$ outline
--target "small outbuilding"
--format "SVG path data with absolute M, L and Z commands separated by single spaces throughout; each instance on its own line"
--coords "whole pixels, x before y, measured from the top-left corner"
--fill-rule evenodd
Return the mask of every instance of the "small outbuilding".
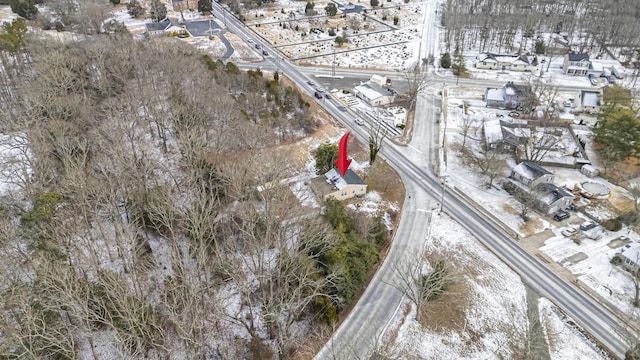
M 586 164 L 582 166 L 580 172 L 585 175 L 589 177 L 589 178 L 593 178 L 599 175 L 599 170 L 593 166 L 589 164 Z

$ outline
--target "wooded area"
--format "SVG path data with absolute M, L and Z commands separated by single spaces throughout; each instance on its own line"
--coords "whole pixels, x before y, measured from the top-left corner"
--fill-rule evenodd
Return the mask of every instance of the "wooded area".
M 567 37 L 568 44 L 547 44 L 548 51 L 568 45 L 577 53 L 587 52 L 593 54 L 604 52 L 603 45 L 609 47 L 618 54 L 625 49 L 634 50 L 640 48 L 640 39 L 637 35 L 637 25 L 640 19 L 640 3 L 634 0 L 595 0 L 587 1 L 577 0 L 547 1 L 472 0 L 448 0 L 443 4 L 441 21 L 444 28 L 446 50 L 451 51 L 458 49 L 462 51 L 478 46 L 480 51 L 534 53 L 534 48 L 537 37 L 543 33 L 561 33 Z
M 354 300 L 389 235 L 381 219 L 359 219 L 337 202 L 332 202 L 325 217 L 302 207 L 288 186 L 277 185 L 297 171 L 288 167 L 290 155 L 277 148 L 313 132 L 318 123 L 301 94 L 282 80 L 266 78 L 260 70 L 241 72 L 234 64 L 215 61 L 180 41 L 136 41 L 126 32 L 88 37 L 84 41 L 64 42 L 27 33 L 21 20 L 5 26 L 0 59 L 0 145 L 16 154 L 0 166 L 13 172 L 2 175 L 15 186 L 0 202 L 0 330 L 0 358 L 97 358 L 108 352 L 110 358 L 162 358 L 185 355 L 189 358 L 280 358 L 311 351 L 310 333 L 325 325 L 329 330 L 338 313 Z

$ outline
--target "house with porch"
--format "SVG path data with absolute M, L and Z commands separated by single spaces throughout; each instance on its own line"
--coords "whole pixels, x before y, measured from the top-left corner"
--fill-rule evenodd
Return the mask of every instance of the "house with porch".
M 564 56 L 563 68 L 563 72 L 568 75 L 581 76 L 586 76 L 591 68 L 591 63 L 588 54 L 573 54 L 571 53 Z
M 523 55 L 500 54 L 488 53 L 482 53 L 476 57 L 476 62 L 475 67 L 479 69 L 502 70 L 536 72 L 537 67 L 533 65 L 533 60 Z

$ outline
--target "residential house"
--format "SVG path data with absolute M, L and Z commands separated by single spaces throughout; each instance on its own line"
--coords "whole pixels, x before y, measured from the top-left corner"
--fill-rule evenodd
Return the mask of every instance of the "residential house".
M 354 87 L 354 95 L 366 103 L 372 106 L 382 106 L 395 102 L 395 91 L 384 86 L 388 83 L 386 77 L 383 77 L 374 75 L 370 80 L 358 86 Z
M 599 90 L 582 90 L 579 96 L 580 100 L 579 104 L 579 111 L 586 113 L 596 113 L 600 112 L 601 108 L 601 95 Z
M 568 208 L 573 203 L 574 195 L 561 188 L 553 184 L 554 177 L 553 173 L 534 163 L 525 161 L 513 168 L 508 179 L 514 188 L 513 195 L 521 201 L 526 201 L 533 205 L 534 208 L 544 214 L 550 214 L 560 210 Z
M 520 121 L 514 120 L 508 124 L 505 120 L 496 119 L 483 122 L 483 133 L 487 149 L 507 153 L 513 153 L 519 145 L 527 141 L 531 136 L 531 130 L 527 125 L 527 121 L 525 120 Z
M 173 11 L 190 10 L 196 10 L 198 7 L 198 0 L 172 0 L 172 3 Z
M 367 184 L 354 172 L 349 168 L 345 173 L 343 177 L 338 170 L 334 168 L 329 171 L 325 174 L 325 181 L 321 182 L 314 182 L 315 190 L 320 193 L 319 195 L 325 200 L 329 197 L 333 197 L 338 200 L 342 200 L 365 195 L 367 190 Z
M 627 271 L 634 272 L 638 270 L 640 266 L 640 243 L 632 243 L 626 245 L 622 247 L 620 252 L 613 256 L 621 259 L 621 264 Z
M 563 72 L 568 75 L 583 76 L 587 75 L 591 67 L 591 63 L 588 54 L 566 54 L 564 58 L 563 68 Z
M 476 62 L 475 67 L 481 69 L 501 70 L 522 71 L 535 72 L 537 67 L 533 65 L 533 61 L 522 55 L 509 55 L 503 54 L 483 53 L 476 57 Z
M 145 23 L 146 30 L 145 35 L 149 37 L 165 36 L 168 34 L 176 34 L 178 35 L 186 33 L 186 30 L 181 26 L 179 26 L 170 21 L 170 20 L 166 18 L 158 22 Z
M 500 108 L 502 107 L 510 109 L 514 109 L 527 104 L 532 94 L 530 86 L 526 85 L 518 85 L 508 81 L 502 88 L 487 88 L 485 92 L 486 107 L 496 107 Z
M 146 29 L 145 34 L 150 37 L 161 36 L 166 36 L 166 30 L 172 26 L 172 25 L 169 19 L 166 18 L 158 22 L 145 23 L 145 27 Z

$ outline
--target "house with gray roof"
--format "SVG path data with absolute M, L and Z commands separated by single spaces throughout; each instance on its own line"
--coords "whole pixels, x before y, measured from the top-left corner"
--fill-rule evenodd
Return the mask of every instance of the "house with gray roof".
M 347 170 L 343 177 L 337 169 L 333 168 L 324 175 L 324 181 L 318 181 L 314 183 L 316 192 L 325 200 L 330 197 L 334 197 L 338 200 L 343 200 L 355 197 L 359 197 L 366 194 L 367 184 L 354 172 L 350 169 Z
M 483 122 L 483 133 L 487 149 L 507 153 L 514 153 L 519 145 L 525 143 L 532 135 L 531 129 L 527 124 L 526 120 L 522 122 L 515 120 L 508 122 L 504 120 L 496 119 Z
M 531 86 L 515 84 L 512 82 L 508 82 L 501 88 L 487 88 L 485 92 L 486 107 L 502 107 L 510 109 L 515 109 L 521 106 L 525 106 L 527 103 L 532 93 L 531 90 Z
M 582 76 L 586 76 L 589 71 L 591 67 L 591 63 L 588 54 L 566 54 L 564 58 L 563 67 L 563 72 L 568 75 Z
M 554 174 L 536 163 L 525 161 L 513 168 L 508 179 L 511 185 L 511 194 L 520 201 L 526 201 L 532 204 L 534 208 L 544 214 L 550 214 L 569 207 L 572 203 L 574 198 L 573 194 L 553 184 Z
M 520 71 L 534 72 L 538 68 L 533 64 L 533 60 L 523 55 L 486 53 L 482 53 L 476 57 L 476 62 L 475 67 L 481 69 L 501 70 Z

